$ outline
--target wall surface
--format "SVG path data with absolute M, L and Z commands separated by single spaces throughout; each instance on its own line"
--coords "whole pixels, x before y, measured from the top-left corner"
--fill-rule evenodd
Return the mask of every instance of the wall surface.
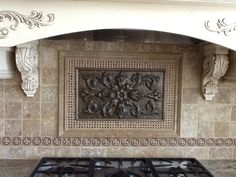
M 8 80 L 0 80 L 0 136 L 1 140 L 0 149 L 0 158 L 3 159 L 36 159 L 45 156 L 105 156 L 112 157 L 116 156 L 133 157 L 195 157 L 201 159 L 236 159 L 236 87 L 219 83 L 219 91 L 213 102 L 204 101 L 200 94 L 200 86 L 202 63 L 202 57 L 199 51 L 198 47 L 181 45 L 140 44 L 134 43 L 111 43 L 99 42 L 63 41 L 41 40 L 39 44 L 39 64 L 40 86 L 34 98 L 27 98 L 20 88 L 20 74 L 18 73 L 15 78 Z M 148 140 L 127 139 L 123 137 L 111 140 L 105 138 L 101 139 L 71 138 L 58 138 L 58 50 L 71 50 L 122 51 L 128 51 L 174 53 L 183 53 L 182 79 L 181 130 L 179 138 L 160 138 Z

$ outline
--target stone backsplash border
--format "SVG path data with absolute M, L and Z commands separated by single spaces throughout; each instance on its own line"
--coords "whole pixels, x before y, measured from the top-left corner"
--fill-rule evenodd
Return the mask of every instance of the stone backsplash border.
M 136 147 L 143 146 L 158 146 L 162 147 L 173 146 L 178 146 L 183 147 L 188 146 L 195 147 L 200 146 L 198 147 L 207 146 L 236 146 L 236 138 L 177 138 L 173 137 L 169 138 L 108 138 L 104 137 L 94 138 L 89 138 L 83 137 L 85 138 L 71 137 L 0 137 L 0 144 L 4 146 L 104 146 L 108 147 L 113 146 L 132 146 Z

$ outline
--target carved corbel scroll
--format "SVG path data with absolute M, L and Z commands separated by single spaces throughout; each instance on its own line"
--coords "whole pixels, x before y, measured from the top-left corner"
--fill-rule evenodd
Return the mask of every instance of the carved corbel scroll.
M 212 100 L 218 91 L 217 85 L 218 81 L 226 72 L 228 68 L 229 61 L 228 54 L 228 49 L 218 45 L 212 44 L 208 44 L 204 46 L 203 47 L 204 53 L 203 72 L 202 85 L 201 87 L 203 96 L 205 100 Z
M 37 49 L 38 41 L 36 41 L 32 42 L 23 44 L 17 46 L 16 51 L 16 63 L 17 67 L 21 74 L 22 82 L 21 86 L 25 93 L 28 97 L 33 97 L 35 94 L 38 87 L 38 53 Z

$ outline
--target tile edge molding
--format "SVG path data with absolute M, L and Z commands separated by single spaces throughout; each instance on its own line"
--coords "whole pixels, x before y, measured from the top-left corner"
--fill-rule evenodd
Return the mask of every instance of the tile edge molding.
M 81 138 L 77 137 L 10 137 L 4 136 L 6 137 L 0 137 L 0 145 L 5 146 L 103 146 L 107 147 L 112 146 L 123 146 L 146 147 L 150 146 L 169 147 L 186 147 L 184 146 L 193 147 L 202 147 L 206 146 L 213 147 L 215 146 L 220 147 L 236 147 L 236 138 L 178 138 L 174 137 L 164 138 L 121 138 L 101 137 L 97 138 L 97 137 L 92 138 L 90 137 L 85 137 Z

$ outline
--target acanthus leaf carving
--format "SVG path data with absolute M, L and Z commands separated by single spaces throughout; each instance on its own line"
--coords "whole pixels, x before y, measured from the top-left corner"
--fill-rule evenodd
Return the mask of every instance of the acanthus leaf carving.
M 204 54 L 205 56 L 203 64 L 203 73 L 202 84 L 201 88 L 203 96 L 206 100 L 212 100 L 215 96 L 218 91 L 218 86 L 217 88 L 218 80 L 222 77 L 223 77 L 226 72 L 228 68 L 229 60 L 227 55 L 229 50 L 225 48 L 214 44 L 209 44 L 205 46 L 204 47 Z
M 17 46 L 16 53 L 16 64 L 18 69 L 21 74 L 22 82 L 21 86 L 25 93 L 28 97 L 33 97 L 35 94 L 38 87 L 38 53 L 37 48 L 38 42 L 36 41 L 34 42 L 28 43 Z
M 221 19 L 218 19 L 216 23 L 217 24 L 211 25 L 210 25 L 211 23 L 208 19 L 205 23 L 205 27 L 208 31 L 213 32 L 220 33 L 218 34 L 222 33 L 226 36 L 228 36 L 228 34 L 234 31 L 236 31 L 236 22 L 234 23 L 230 23 L 232 24 L 227 23 L 225 18 Z
M 17 30 L 20 24 L 24 24 L 28 26 L 31 30 L 32 29 L 36 27 L 40 28 L 42 26 L 46 26 L 50 25 L 54 22 L 55 18 L 55 15 L 51 13 L 46 15 L 47 16 L 43 16 L 43 12 L 32 11 L 31 14 L 32 15 L 26 16 L 14 11 L 0 11 L 0 23 L 2 23 L 8 21 L 14 24 L 11 24 L 5 27 L 1 27 L 0 25 L 0 39 L 3 39 L 7 37 L 12 30 L 15 31 Z

